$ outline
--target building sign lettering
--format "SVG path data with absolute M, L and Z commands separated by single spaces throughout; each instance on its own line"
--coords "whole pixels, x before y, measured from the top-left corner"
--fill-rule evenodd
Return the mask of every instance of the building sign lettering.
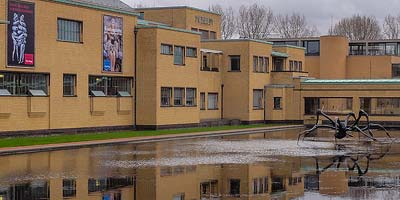
M 195 16 L 195 19 L 196 23 L 209 25 L 213 25 L 213 19 L 205 17 L 199 16 Z

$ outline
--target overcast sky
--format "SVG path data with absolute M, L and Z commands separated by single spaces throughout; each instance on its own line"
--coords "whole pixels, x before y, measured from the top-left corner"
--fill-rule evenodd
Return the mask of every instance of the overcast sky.
M 248 4 L 257 3 L 262 4 L 269 7 L 275 11 L 275 13 L 287 13 L 298 12 L 304 14 L 310 23 L 317 26 L 321 34 L 325 34 L 333 22 L 334 23 L 340 19 L 340 18 L 350 16 L 354 14 L 374 15 L 381 23 L 387 14 L 393 14 L 395 15 L 400 14 L 400 0 L 247 0 L 243 1 L 239 0 L 121 0 L 132 6 L 136 4 L 142 4 L 146 7 L 163 6 L 180 6 L 185 5 L 204 9 L 208 9 L 209 5 L 218 3 L 224 6 L 231 6 L 237 9 L 243 4 L 248 5 Z

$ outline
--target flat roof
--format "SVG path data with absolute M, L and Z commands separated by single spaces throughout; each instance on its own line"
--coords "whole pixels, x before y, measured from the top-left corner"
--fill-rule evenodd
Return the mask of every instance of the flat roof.
M 315 85 L 320 84 L 347 84 L 351 85 L 352 84 L 356 85 L 363 84 L 370 84 L 368 85 L 375 84 L 400 84 L 400 79 L 334 79 L 330 80 L 326 79 L 302 79 L 301 82 L 303 84 Z
M 272 42 L 289 41 L 308 41 L 310 40 L 315 41 L 319 41 L 320 39 L 320 37 L 306 37 L 302 38 L 270 38 L 265 40 Z M 396 43 L 400 43 L 400 39 L 378 39 L 376 40 L 350 40 L 349 43 L 386 43 L 392 43 L 390 42 Z M 320 36 L 323 37 L 325 36 Z M 334 37 L 336 36 L 331 36 Z
M 170 27 L 172 26 L 165 24 L 157 22 L 146 20 L 138 19 L 137 22 L 138 25 L 158 25 Z
M 266 44 L 272 45 L 274 43 L 262 40 L 252 39 L 217 39 L 215 40 L 202 40 L 202 42 L 256 42 Z
M 189 9 L 198 11 L 203 12 L 204 12 L 216 15 L 221 16 L 221 14 L 214 12 L 206 10 L 193 7 L 187 6 L 168 6 L 170 7 L 166 6 L 168 7 L 154 7 L 138 8 L 134 9 L 138 11 L 143 10 L 153 10 L 170 9 Z
M 275 45 L 274 43 L 273 47 L 284 47 L 293 48 L 305 50 L 306 48 L 305 47 L 301 47 L 292 45 Z
M 138 24 L 136 27 L 140 29 L 149 29 L 153 28 L 158 29 L 163 29 L 167 30 L 180 32 L 193 34 L 200 35 L 202 33 L 189 30 L 183 29 L 167 26 L 155 24 Z
M 139 14 L 135 12 L 131 9 L 126 7 L 122 8 L 118 7 L 105 6 L 104 4 L 94 3 L 93 1 L 83 0 L 53 0 L 54 2 L 59 3 L 67 4 L 72 5 L 83 7 L 100 10 L 112 12 L 129 15 L 135 16 L 139 16 Z

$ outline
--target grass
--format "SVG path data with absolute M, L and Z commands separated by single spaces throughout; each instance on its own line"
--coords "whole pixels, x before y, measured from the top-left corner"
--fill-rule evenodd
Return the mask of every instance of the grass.
M 189 128 L 181 129 L 162 130 L 146 131 L 126 131 L 112 132 L 89 134 L 60 135 L 41 136 L 31 137 L 22 137 L 8 138 L 0 139 L 0 148 L 9 147 L 31 146 L 34 145 L 57 144 L 74 142 L 91 141 L 112 139 L 127 138 L 145 136 L 154 136 L 175 134 L 192 133 L 200 132 L 217 131 L 228 130 L 243 129 L 264 127 L 268 127 L 277 126 L 276 124 L 255 124 L 253 125 L 224 126 L 210 127 Z

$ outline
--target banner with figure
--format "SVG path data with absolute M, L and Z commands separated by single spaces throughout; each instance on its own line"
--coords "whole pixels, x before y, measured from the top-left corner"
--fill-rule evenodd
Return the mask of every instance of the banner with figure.
M 19 1 L 14 1 L 10 0 L 8 4 L 8 20 L 11 22 L 8 26 L 8 44 L 7 48 L 8 64 L 10 66 L 17 66 L 32 67 L 34 66 L 35 44 L 34 45 L 35 37 L 35 7 L 34 3 L 31 3 Z
M 122 72 L 123 54 L 123 19 L 119 17 L 109 16 L 105 15 L 103 18 L 103 72 Z

